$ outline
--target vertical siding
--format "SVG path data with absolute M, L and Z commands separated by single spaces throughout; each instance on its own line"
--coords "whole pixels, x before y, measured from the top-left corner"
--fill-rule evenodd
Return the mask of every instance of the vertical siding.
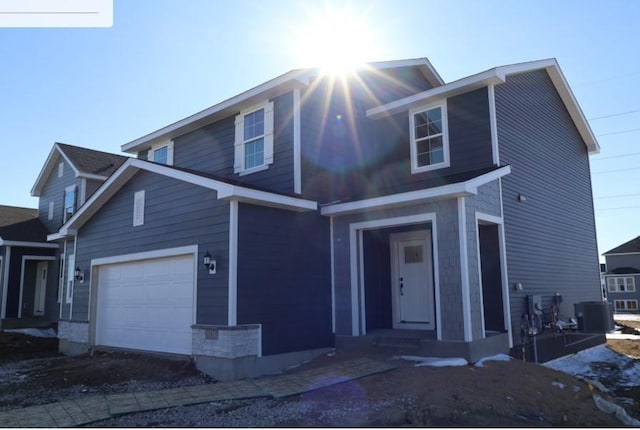
M 245 204 L 239 204 L 238 223 L 238 324 L 262 324 L 263 355 L 267 355 L 332 346 L 333 338 L 331 327 L 331 293 L 329 239 L 329 220 L 316 213 L 299 213 Z
M 89 271 L 92 259 L 191 245 L 199 246 L 198 264 L 208 249 L 218 259 L 218 270 L 216 275 L 209 275 L 202 264 L 197 265 L 197 304 L 196 322 L 202 324 L 227 324 L 229 204 L 225 201 L 218 201 L 214 191 L 148 172 L 140 172 L 112 197 L 79 231 L 76 262 L 85 272 L 85 282 L 76 285 L 74 293 L 73 319 L 87 320 L 88 315 L 90 275 Z M 133 228 L 133 208 L 134 192 L 145 189 L 145 212 L 144 225 Z
M 561 317 L 574 316 L 573 303 L 600 299 L 600 281 L 588 156 L 586 148 L 545 71 L 536 71 L 524 74 L 509 76 L 506 83 L 496 86 L 496 109 L 501 163 L 511 165 L 512 173 L 502 179 L 503 204 L 509 281 L 511 286 L 518 282 L 522 283 L 524 289 L 519 292 L 510 287 L 512 319 L 515 340 L 519 340 L 520 321 L 526 305 L 526 294 L 550 295 L 557 292 L 563 295 L 564 301 L 560 309 Z M 520 193 L 527 199 L 523 203 L 518 200 Z
M 235 119 L 234 115 L 192 132 L 174 139 L 174 166 L 191 169 L 267 188 L 276 192 L 293 193 L 293 93 L 289 92 L 274 99 L 274 161 L 268 169 L 244 176 L 240 176 L 233 172 L 234 159 Z

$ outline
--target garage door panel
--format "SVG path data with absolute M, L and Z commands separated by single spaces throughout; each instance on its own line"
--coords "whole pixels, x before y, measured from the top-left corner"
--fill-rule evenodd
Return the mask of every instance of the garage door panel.
M 193 321 L 194 269 L 193 256 L 174 257 L 104 266 L 99 270 L 98 303 L 96 334 L 96 344 L 101 345 L 155 351 L 191 354 L 191 325 Z

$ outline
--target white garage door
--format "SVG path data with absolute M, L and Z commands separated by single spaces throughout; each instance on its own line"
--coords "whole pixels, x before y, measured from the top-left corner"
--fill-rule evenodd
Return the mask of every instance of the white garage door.
M 101 345 L 152 351 L 186 354 L 191 354 L 194 292 L 194 258 L 189 255 L 100 266 L 96 323 L 96 344 Z

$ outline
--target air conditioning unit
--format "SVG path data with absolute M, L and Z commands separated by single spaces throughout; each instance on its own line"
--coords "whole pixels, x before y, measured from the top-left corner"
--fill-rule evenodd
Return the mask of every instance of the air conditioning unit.
M 605 333 L 614 329 L 615 325 L 613 317 L 613 304 L 605 302 L 592 301 L 594 302 L 582 302 L 574 304 L 574 308 L 579 330 L 584 332 L 597 333 Z

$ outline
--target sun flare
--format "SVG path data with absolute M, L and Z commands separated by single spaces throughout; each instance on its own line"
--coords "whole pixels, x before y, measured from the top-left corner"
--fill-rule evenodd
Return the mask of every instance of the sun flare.
M 307 25 L 296 32 L 295 42 L 296 46 L 295 53 L 301 63 L 310 66 L 321 68 L 324 73 L 333 74 L 345 74 L 353 71 L 359 66 L 375 58 L 375 38 L 367 22 L 365 13 L 359 13 L 350 9 L 337 10 L 328 10 L 312 14 Z

